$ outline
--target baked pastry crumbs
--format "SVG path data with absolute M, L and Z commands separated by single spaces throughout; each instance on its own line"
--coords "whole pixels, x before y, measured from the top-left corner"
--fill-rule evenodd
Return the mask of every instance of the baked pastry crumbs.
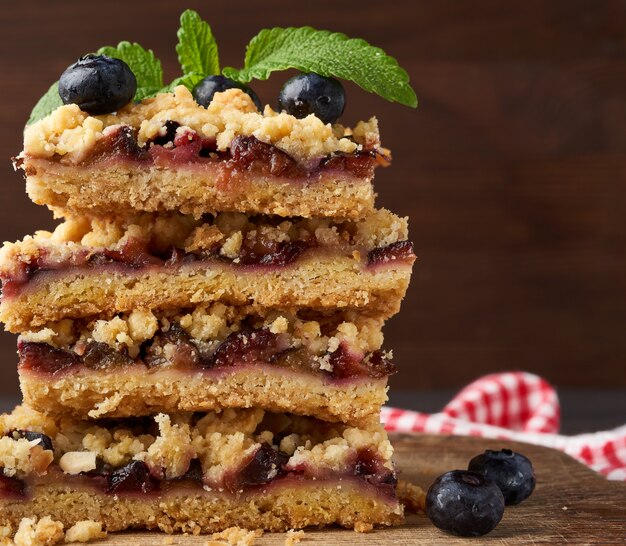
M 105 538 L 107 537 L 107 532 L 102 529 L 102 523 L 91 520 L 83 520 L 78 522 L 68 529 L 65 534 L 65 542 L 69 543 L 78 542 L 84 543 Z
M 421 487 L 404 480 L 399 480 L 397 487 L 398 498 L 403 505 L 407 513 L 416 513 L 425 512 L 426 492 Z
M 52 546 L 62 541 L 64 537 L 63 525 L 60 521 L 55 521 L 49 516 L 45 516 L 38 520 L 35 518 L 22 518 L 13 539 L 15 546 Z
M 301 540 L 305 537 L 305 533 L 302 529 L 297 531 L 293 529 L 289 529 L 286 534 L 284 546 L 294 546 L 302 541 Z
M 251 530 L 243 529 L 237 526 L 233 526 L 221 532 L 212 534 L 212 540 L 225 541 L 224 543 L 233 546 L 254 546 L 256 539 L 261 537 L 263 534 L 263 529 Z

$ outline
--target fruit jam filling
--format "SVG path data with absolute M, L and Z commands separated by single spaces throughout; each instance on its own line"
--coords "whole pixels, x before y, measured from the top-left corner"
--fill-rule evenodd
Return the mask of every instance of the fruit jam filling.
M 26 332 L 20 336 L 18 346 L 20 370 L 44 373 L 55 375 L 81 367 L 93 370 L 107 370 L 141 364 L 148 370 L 220 370 L 259 365 L 317 374 L 328 379 L 338 380 L 365 377 L 379 379 L 395 373 L 396 369 L 389 354 L 380 350 L 382 343 L 381 324 L 377 320 L 355 316 L 350 311 L 327 316 L 299 316 L 293 313 L 267 312 L 261 316 L 251 308 L 235 308 L 216 303 L 210 306 L 201 306 L 189 311 L 164 313 L 157 316 L 150 311 L 139 310 L 107 320 L 75 321 L 65 319 L 38 331 Z
M 320 218 L 310 219 L 261 216 L 249 218 L 239 213 L 224 213 L 199 219 L 175 213 L 165 216 L 139 215 L 126 223 L 97 219 L 69 218 L 52 233 L 42 231 L 17 243 L 6 243 L 0 252 L 0 277 L 3 283 L 3 294 L 8 297 L 43 272 L 77 268 L 123 267 L 133 270 L 154 267 L 171 267 L 204 262 L 221 263 L 239 267 L 286 267 L 315 250 L 332 252 L 359 261 L 364 267 L 414 258 L 412 244 L 406 240 L 407 234 L 406 221 L 382 209 L 360 221 L 340 221 Z
M 338 152 L 303 164 L 275 146 L 261 141 L 254 136 L 235 136 L 226 150 L 219 151 L 215 138 L 200 137 L 197 132 L 168 119 L 154 138 L 141 145 L 137 141 L 137 131 L 128 126 L 117 126 L 105 131 L 103 138 L 84 156 L 81 164 L 88 165 L 109 161 L 128 160 L 147 166 L 166 167 L 191 165 L 210 165 L 218 169 L 223 177 L 236 177 L 239 173 L 249 172 L 263 176 L 273 176 L 310 182 L 325 172 L 342 172 L 357 178 L 372 178 L 376 165 L 386 165 L 390 159 L 379 151 L 368 149 L 361 149 L 353 153 Z
M 342 425 L 332 425 L 312 418 L 268 413 L 258 410 L 227 410 L 222 413 L 166 415 L 161 413 L 155 417 L 105 421 L 96 423 L 65 421 L 61 423 L 25 408 L 18 408 L 14 414 L 3 417 L 0 428 L 0 498 L 19 499 L 28 497 L 30 485 L 40 483 L 64 473 L 71 482 L 95 487 L 105 494 L 151 494 L 182 486 L 201 486 L 204 490 L 230 494 L 252 492 L 273 483 L 292 483 L 353 480 L 391 499 L 395 498 L 396 476 L 390 461 L 391 447 L 383 430 L 367 431 Z M 28 426 L 36 431 L 14 428 L 12 420 L 21 413 L 30 412 Z M 36 468 L 30 463 L 34 453 L 48 455 L 47 464 Z M 30 451 L 24 448 L 23 442 L 30 442 Z

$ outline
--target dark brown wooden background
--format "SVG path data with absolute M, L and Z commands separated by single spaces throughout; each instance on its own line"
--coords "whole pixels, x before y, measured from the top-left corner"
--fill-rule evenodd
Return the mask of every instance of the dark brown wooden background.
M 123 39 L 141 42 L 161 56 L 168 80 L 178 75 L 174 49 L 179 12 L 193 6 L 211 23 L 219 41 L 222 65 L 241 65 L 247 40 L 263 26 L 309 25 L 362 37 L 392 53 L 409 73 L 421 103 L 417 110 L 393 105 L 349 85 L 346 123 L 375 114 L 380 118 L 384 144 L 394 150 L 394 165 L 376 176 L 379 203 L 411 218 L 411 233 L 420 257 L 402 313 L 388 324 L 386 337 L 402 370 L 392 381 L 397 390 L 457 387 L 488 371 L 522 369 L 540 373 L 560 387 L 626 387 L 626 2 L 590 0 L 514 1 L 491 0 L 367 1 L 352 2 L 322 1 L 205 2 L 32 0 L 12 3 L 0 10 L 1 83 L 0 180 L 1 199 L 0 236 L 8 241 L 53 224 L 49 212 L 28 202 L 21 177 L 11 170 L 9 157 L 20 150 L 22 126 L 36 100 L 70 63 L 82 54 Z M 15 336 L 1 334 L 1 392 L 15 392 Z M 278 74 L 271 81 L 253 85 L 265 101 L 273 103 L 286 74 Z

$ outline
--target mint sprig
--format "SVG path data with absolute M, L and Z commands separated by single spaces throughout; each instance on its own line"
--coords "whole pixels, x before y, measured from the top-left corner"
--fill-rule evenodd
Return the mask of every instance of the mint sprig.
M 195 88 L 200 81 L 206 77 L 202 74 L 194 73 L 190 73 L 175 79 L 169 84 L 164 87 L 157 92 L 162 93 L 172 93 L 176 86 L 182 85 L 186 87 L 191 91 Z
M 361 39 L 350 38 L 341 33 L 315 29 L 311 27 L 287 28 L 277 27 L 260 31 L 248 44 L 243 69 L 237 69 L 230 67 L 224 68 L 222 74 L 244 85 L 254 79 L 265 80 L 274 72 L 294 68 L 304 72 L 314 72 L 323 76 L 352 81 L 367 91 L 375 93 L 387 100 L 413 107 L 417 107 L 417 98 L 409 83 L 408 73 L 398 65 L 397 61 L 378 48 Z M 137 101 L 154 96 L 160 92 L 171 92 L 178 85 L 183 85 L 191 91 L 205 76 L 220 74 L 218 47 L 210 26 L 194 10 L 185 10 L 181 15 L 176 50 L 183 74 L 164 87 L 162 64 L 152 51 L 138 44 L 124 41 L 114 47 L 106 46 L 99 49 L 97 53 L 120 59 L 127 63 L 137 79 L 137 90 L 133 100 Z M 33 123 L 46 116 L 62 104 L 56 81 L 33 108 L 27 124 Z
M 385 54 L 383 50 L 368 44 L 365 40 L 349 38 L 345 34 L 315 29 L 311 27 L 287 28 L 264 29 L 250 41 L 246 51 L 244 68 L 240 70 L 228 67 L 223 70 L 224 75 L 241 83 L 247 83 L 254 79 L 266 80 L 272 72 L 294 68 L 304 72 L 314 72 L 322 76 L 339 78 L 352 81 L 367 91 L 375 93 L 387 100 L 413 107 L 417 107 L 417 99 L 415 93 L 409 84 L 409 77 L 405 70 L 400 67 L 395 59 Z
M 219 59 L 217 43 L 210 27 L 206 21 L 202 20 L 196 11 L 188 9 L 183 12 L 180 19 L 180 27 L 177 33 L 178 41 L 176 50 L 182 70 L 185 75 L 193 74 L 216 75 L 220 73 Z

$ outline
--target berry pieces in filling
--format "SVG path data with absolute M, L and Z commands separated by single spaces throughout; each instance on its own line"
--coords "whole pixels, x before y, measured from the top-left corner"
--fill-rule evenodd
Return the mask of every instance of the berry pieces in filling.
M 239 213 L 224 213 L 198 220 L 179 214 L 170 214 L 165 216 L 139 215 L 123 223 L 97 219 L 69 218 L 52 233 L 42 231 L 17 243 L 6 243 L 0 253 L 0 277 L 3 282 L 3 295 L 8 296 L 42 272 L 78 268 L 95 269 L 111 266 L 122 266 L 134 271 L 146 268 L 175 266 L 210 261 L 241 267 L 286 267 L 316 253 L 329 252 L 356 260 L 365 267 L 400 259 L 411 262 L 414 258 L 412 244 L 407 241 L 407 221 L 382 208 L 362 221 L 334 221 L 330 219 L 281 218 L 264 216 L 248 217 Z
M 58 376 L 80 368 L 93 370 L 112 371 L 139 364 L 151 373 L 167 370 L 192 371 L 230 370 L 243 367 L 265 367 L 319 375 L 326 380 L 346 380 L 362 378 L 381 379 L 396 371 L 388 353 L 382 351 L 382 321 L 358 316 L 353 312 L 340 312 L 330 315 L 324 315 L 305 310 L 298 313 L 254 309 L 250 306 L 239 308 L 216 303 L 209 306 L 199 306 L 188 310 L 154 313 L 149 310 L 136 310 L 129 314 L 121 314 L 110 319 L 78 320 L 64 319 L 39 330 L 24 332 L 19 339 L 20 371 Z

